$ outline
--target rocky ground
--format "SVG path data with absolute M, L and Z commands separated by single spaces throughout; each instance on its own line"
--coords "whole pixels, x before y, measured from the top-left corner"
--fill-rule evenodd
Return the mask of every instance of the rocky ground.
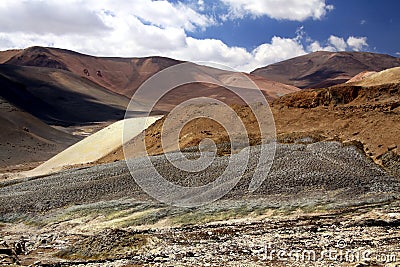
M 330 139 L 330 138 L 343 141 L 356 141 L 362 144 L 364 152 L 378 164 L 382 164 L 382 158 L 388 151 L 399 155 L 400 116 L 400 88 L 398 82 L 395 83 L 371 86 L 358 86 L 345 84 L 323 89 L 311 90 L 303 90 L 298 93 L 285 95 L 273 103 L 272 107 L 278 136 L 282 134 L 282 138 L 288 135 L 297 134 L 302 134 L 306 136 L 311 134 L 318 135 L 321 140 Z
M 24 225 L 11 227 L 3 226 L 2 233 L 3 247 L 0 251 L 7 254 L 4 245 L 9 244 L 8 257 L 2 256 L 2 263 L 15 261 L 20 264 L 38 266 L 398 266 L 400 254 L 399 240 L 400 236 L 400 202 L 396 201 L 384 202 L 326 211 L 318 210 L 311 211 L 300 208 L 291 210 L 285 209 L 270 210 L 262 216 L 248 215 L 239 219 L 233 219 L 217 222 L 183 226 L 161 227 L 151 227 L 147 229 L 123 228 L 108 229 L 87 233 L 69 233 L 66 229 L 62 230 L 61 224 L 54 224 L 43 228 Z
M 14 262 L 24 265 L 34 264 L 44 266 L 311 266 L 341 265 L 358 266 L 394 266 L 399 263 L 400 214 L 399 177 L 392 175 L 367 158 L 355 146 L 346 146 L 336 142 L 314 142 L 310 139 L 298 139 L 294 144 L 267 144 L 263 146 L 276 146 L 276 153 L 270 172 L 260 187 L 252 193 L 248 192 L 248 187 L 258 162 L 269 163 L 270 158 L 260 160 L 259 154 L 263 147 L 257 146 L 251 148 L 249 163 L 242 178 L 232 191 L 220 200 L 203 206 L 191 208 L 173 207 L 159 203 L 145 194 L 130 176 L 125 161 L 60 172 L 49 176 L 2 181 L 0 185 L 0 233 L 1 237 L 0 260 L 3 264 Z M 152 157 L 153 162 L 159 172 L 175 183 L 183 185 L 200 185 L 213 180 L 227 167 L 228 156 L 217 157 L 206 171 L 191 174 L 180 171 L 169 164 L 164 155 Z M 134 171 L 143 177 L 152 176 L 151 171 L 142 167 L 140 159 L 133 159 Z M 269 164 L 260 164 L 261 173 L 266 173 Z M 187 152 L 185 157 L 196 158 L 196 152 Z M 236 168 L 229 173 L 235 178 Z M 366 255 L 358 257 L 357 251 Z

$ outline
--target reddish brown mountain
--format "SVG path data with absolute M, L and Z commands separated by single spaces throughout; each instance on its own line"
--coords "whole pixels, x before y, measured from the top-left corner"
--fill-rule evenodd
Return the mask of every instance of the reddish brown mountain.
M 85 80 L 89 80 L 87 84 L 91 83 L 91 87 L 103 88 L 113 92 L 130 98 L 143 82 L 161 70 L 183 62 L 169 58 L 159 57 L 135 58 L 106 58 L 90 56 L 62 49 L 37 47 L 33 47 L 22 50 L 13 50 L 0 52 L 0 63 L 7 65 L 30 67 L 26 72 L 38 72 L 33 68 L 41 68 L 41 72 L 45 72 L 45 69 L 52 69 L 52 73 L 61 73 L 65 76 L 68 72 L 74 75 L 73 81 L 80 77 L 80 84 Z M 195 82 L 181 86 L 163 98 L 157 106 L 158 112 L 168 112 L 175 106 L 183 101 L 196 97 L 210 97 L 221 100 L 229 104 L 240 103 L 240 99 L 220 86 L 201 82 L 199 80 L 217 80 L 224 84 L 228 84 L 245 90 L 250 89 L 248 83 L 241 81 L 245 75 L 198 65 L 191 63 L 186 63 L 190 71 L 185 71 L 185 75 Z M 247 79 L 254 82 L 262 91 L 268 100 L 273 100 L 285 94 L 297 91 L 299 88 L 268 80 L 262 77 L 247 74 Z M 38 75 L 32 74 L 31 81 L 39 80 L 43 83 L 47 83 L 48 77 L 32 79 Z M 80 86 L 70 84 L 76 88 L 70 88 L 78 93 Z M 30 81 L 24 79 L 26 86 L 30 87 Z M 142 110 L 139 102 L 136 110 Z M 146 97 L 140 100 L 146 103 Z M 63 80 L 61 87 L 65 87 Z M 99 117 L 98 121 L 105 121 Z M 21 79 L 17 76 L 16 80 Z
M 23 50 L 15 50 L 0 52 L 0 63 L 23 66 L 31 66 L 53 68 L 65 70 L 69 71 L 77 75 L 85 77 L 95 83 L 114 92 L 130 97 L 137 88 L 147 79 L 155 73 L 165 68 L 180 63 L 176 60 L 162 57 L 132 58 L 115 58 L 97 57 L 86 55 L 63 49 L 39 47 L 31 47 Z
M 3 166 L 46 160 L 78 139 L 57 129 L 70 133 L 85 135 L 91 133 L 112 122 L 123 118 L 130 98 L 143 82 L 156 73 L 181 61 L 160 57 L 136 58 L 104 58 L 90 56 L 62 49 L 32 47 L 21 50 L 12 50 L 0 52 L 0 93 L 2 112 L 0 117 L 2 128 L 0 139 L 2 146 L 0 160 Z M 153 110 L 158 113 L 166 113 L 183 101 L 197 97 L 208 97 L 221 100 L 229 104 L 240 103 L 240 99 L 231 92 L 217 85 L 201 82 L 210 78 L 226 83 L 242 92 L 253 94 L 254 85 L 249 87 L 242 80 L 251 80 L 258 85 L 267 99 L 272 100 L 282 95 L 300 90 L 295 87 L 271 81 L 257 76 L 225 71 L 188 63 L 191 72 L 184 71 L 194 83 L 180 86 L 162 98 Z M 133 116 L 143 116 L 143 108 L 149 101 L 151 94 L 158 94 L 159 86 L 134 103 Z M 183 76 L 180 71 L 177 76 Z M 256 103 L 260 99 L 253 99 Z M 48 125 L 55 125 L 56 129 Z M 169 77 L 174 80 L 176 76 Z
M 346 82 L 353 77 L 363 71 L 381 71 L 390 68 L 400 66 L 400 58 L 393 57 L 388 55 L 360 52 L 316 52 L 310 54 L 294 58 L 254 70 L 252 74 L 258 75 L 268 79 L 295 86 L 301 88 L 321 88 Z

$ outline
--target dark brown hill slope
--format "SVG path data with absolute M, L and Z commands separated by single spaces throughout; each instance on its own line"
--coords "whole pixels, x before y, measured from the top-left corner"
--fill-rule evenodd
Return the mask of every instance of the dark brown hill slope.
M 21 169 L 22 166 L 14 166 L 18 164 L 25 164 L 26 169 L 35 166 L 39 162 L 44 161 L 79 140 L 79 138 L 55 129 L 47 125 L 38 119 L 28 113 L 21 110 L 1 97 L 0 98 L 0 172 L 11 171 L 15 168 Z M 4 80 L 0 75 L 0 83 L 4 86 Z
M 257 69 L 251 73 L 272 80 L 302 88 L 321 88 L 343 83 L 350 79 L 361 72 L 366 71 L 381 71 L 386 69 L 400 66 L 400 58 L 393 57 L 388 55 L 362 52 L 323 52 L 321 51 L 298 57 Z
M 33 67 L 17 66 L 2 64 L 0 67 L 0 76 L 2 82 L 0 88 L 0 96 L 21 109 L 31 114 L 49 124 L 69 126 L 69 125 L 84 124 L 95 122 L 110 121 L 122 119 L 125 113 L 125 109 L 129 101 L 129 99 L 106 89 L 91 81 L 67 71 L 40 67 Z

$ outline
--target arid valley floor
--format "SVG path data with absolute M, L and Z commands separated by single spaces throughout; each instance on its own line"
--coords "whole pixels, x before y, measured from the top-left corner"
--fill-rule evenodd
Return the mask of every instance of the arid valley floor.
M 200 82 L 182 86 L 159 100 L 150 114 L 144 114 L 147 101 L 152 97 L 150 93 L 134 103 L 135 110 L 125 117 L 125 111 L 133 94 L 148 77 L 181 62 L 161 57 L 126 59 L 93 57 L 61 49 L 34 47 L 22 50 L 0 52 L 0 121 L 1 125 L 0 184 L 0 266 L 313 266 L 399 266 L 400 259 L 400 59 L 372 53 L 341 53 L 317 52 L 245 74 L 234 73 L 191 64 L 194 78 L 203 79 L 210 77 L 246 92 L 253 90 L 242 85 L 242 78 L 251 80 L 258 86 L 269 105 L 243 103 L 221 86 Z M 172 202 L 162 203 L 146 193 L 134 177 L 147 181 L 154 179 L 154 172 L 146 164 L 146 159 L 171 183 L 184 187 L 200 187 L 212 182 L 226 172 L 229 179 L 223 181 L 222 187 L 238 181 L 222 198 L 203 205 L 186 207 L 173 204 L 176 197 L 189 202 L 202 196 L 164 194 Z M 180 102 L 202 96 L 224 101 L 243 123 L 245 132 L 232 126 L 233 130 L 204 116 L 211 110 L 230 119 L 218 105 L 201 103 L 187 106 L 166 130 L 164 123 Z M 270 112 L 273 131 L 264 137 L 256 116 L 257 110 L 265 108 Z M 209 167 L 195 172 L 186 171 L 175 167 L 185 162 L 186 167 L 194 167 L 198 158 L 211 159 Z M 139 154 L 126 158 L 126 145 L 139 146 L 144 141 L 149 158 Z M 250 143 L 235 148 L 228 142 L 232 136 L 242 141 L 245 135 Z M 176 146 L 163 146 L 161 135 L 177 138 Z M 256 176 L 263 182 L 253 191 L 248 188 Z M 121 140 L 126 125 L 132 130 L 126 143 Z M 349 65 L 338 75 L 337 69 L 351 58 L 354 65 Z M 282 77 L 277 68 L 289 69 L 291 78 Z M 204 139 L 212 140 L 216 147 L 201 147 Z M 301 66 L 303 61 L 313 65 L 306 70 L 287 66 Z M 143 115 L 151 115 L 151 122 L 143 124 Z M 211 187 L 212 194 L 218 194 L 221 187 Z M 174 135 L 183 120 L 188 122 Z M 228 165 L 233 157 L 237 165 Z M 335 72 L 322 72 L 329 67 Z

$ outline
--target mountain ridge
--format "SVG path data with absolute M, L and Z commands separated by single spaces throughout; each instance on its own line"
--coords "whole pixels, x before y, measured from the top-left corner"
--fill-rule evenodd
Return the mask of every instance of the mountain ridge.
M 6 147 L 8 152 L 0 156 L 5 165 L 26 164 L 35 153 L 35 145 L 30 145 L 29 149 L 19 149 L 18 143 L 24 143 L 27 135 L 39 135 L 30 125 L 35 125 L 39 123 L 51 133 L 61 129 L 60 140 L 55 139 L 51 141 L 58 144 L 57 149 L 52 146 L 44 146 L 39 142 L 41 152 L 40 160 L 46 160 L 82 137 L 97 131 L 113 122 L 123 119 L 131 97 L 144 81 L 161 70 L 181 62 L 177 60 L 160 57 L 132 58 L 101 58 L 83 54 L 68 50 L 42 47 L 32 47 L 21 50 L 11 50 L 0 52 L 0 97 L 4 100 L 0 107 L 10 105 L 14 107 L 5 113 L 9 116 L 16 116 L 21 112 L 27 115 L 23 125 L 3 124 L 4 132 L 20 132 L 17 136 L 9 134 L 1 136 L 1 142 L 10 145 Z M 193 72 L 189 72 L 194 83 L 179 86 L 161 99 L 152 110 L 154 114 L 165 114 L 182 102 L 197 97 L 207 97 L 220 100 L 232 104 L 242 100 L 232 92 L 219 85 L 195 82 L 201 80 L 209 81 L 216 77 L 222 84 L 226 83 L 251 94 L 255 86 L 246 86 L 250 80 L 257 84 L 266 98 L 271 101 L 284 94 L 300 90 L 294 87 L 267 80 L 257 76 L 221 70 L 192 63 L 187 63 Z M 136 117 L 145 116 L 144 107 L 152 98 L 151 92 L 147 92 L 140 101 L 134 101 L 134 108 L 129 110 L 129 116 Z M 25 151 L 23 156 L 13 152 L 14 149 L 20 151 Z M 22 129 L 31 129 L 29 134 Z M 158 94 L 158 86 L 153 93 Z
M 43 47 L 31 47 L 21 50 L 13 50 L 0 52 L 0 63 L 16 66 L 27 67 L 47 68 L 59 71 L 67 71 L 84 78 L 112 92 L 128 98 L 131 98 L 139 87 L 148 79 L 160 71 L 181 63 L 187 64 L 187 67 L 194 71 L 193 73 L 187 73 L 195 84 L 185 84 L 181 86 L 177 86 L 175 93 L 172 93 L 172 97 L 166 97 L 168 103 L 161 103 L 162 112 L 167 112 L 182 101 L 195 97 L 210 97 L 234 103 L 240 102 L 226 90 L 217 84 L 208 84 L 196 81 L 204 80 L 209 81 L 219 80 L 223 84 L 236 83 L 246 76 L 248 81 L 254 82 L 261 90 L 267 99 L 271 101 L 284 94 L 299 90 L 295 87 L 268 80 L 259 76 L 222 70 L 211 67 L 199 65 L 191 62 L 186 62 L 164 57 L 125 58 L 115 57 L 97 57 L 83 54 L 73 51 L 63 49 Z M 241 83 L 241 86 L 249 86 L 249 83 Z M 251 83 L 250 89 L 254 87 Z
M 119 57 L 97 57 L 65 49 L 33 46 L 26 49 L 0 52 L 0 63 L 21 66 L 29 66 L 53 68 L 66 70 L 80 76 L 83 76 L 105 88 L 116 93 L 129 97 L 131 97 L 135 89 L 143 82 L 157 72 L 164 68 L 180 63 L 180 61 L 164 57 L 125 58 Z M 114 72 L 119 74 L 109 75 Z M 4 54 L 8 56 L 8 58 Z
M 364 71 L 381 71 L 386 69 L 400 66 L 400 59 L 389 55 L 364 52 L 333 52 L 319 51 L 283 61 L 259 68 L 250 73 L 256 75 L 269 79 L 274 80 L 282 83 L 292 85 L 302 89 L 309 88 L 322 88 L 346 82 L 358 74 Z

